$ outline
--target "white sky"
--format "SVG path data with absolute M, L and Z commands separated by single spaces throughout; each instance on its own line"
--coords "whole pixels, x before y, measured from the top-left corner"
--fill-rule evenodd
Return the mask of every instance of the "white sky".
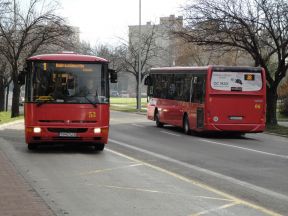
M 80 28 L 80 40 L 90 41 L 91 45 L 102 43 L 107 44 L 114 44 L 121 38 L 127 39 L 129 25 L 139 25 L 139 0 L 58 0 L 62 6 L 61 15 L 67 18 L 69 24 Z M 181 15 L 181 5 L 185 4 L 186 0 L 141 0 L 142 22 L 141 20 L 142 25 L 149 21 L 159 24 L 159 17 L 168 16 L 172 14 L 176 16 Z

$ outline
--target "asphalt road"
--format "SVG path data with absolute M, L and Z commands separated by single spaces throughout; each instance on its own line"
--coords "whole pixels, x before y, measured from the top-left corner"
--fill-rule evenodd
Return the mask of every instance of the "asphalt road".
M 164 126 L 164 128 L 157 128 L 154 122 L 145 120 L 145 116 L 115 112 L 113 114 L 110 141 L 109 147 L 129 155 L 134 155 L 138 158 L 182 175 L 204 183 L 238 197 L 275 210 L 285 215 L 288 215 L 288 138 L 261 133 L 262 134 L 247 134 L 242 137 L 236 137 L 225 135 L 187 136 L 180 129 L 170 126 Z
M 18 170 L 53 210 L 56 215 L 88 216 L 93 215 L 179 215 L 276 215 L 288 215 L 288 139 L 266 134 L 251 134 L 241 138 L 225 136 L 188 136 L 183 134 L 181 130 L 170 126 L 162 128 L 156 128 L 154 122 L 146 120 L 146 116 L 112 111 L 109 143 L 103 153 L 95 152 L 88 147 L 68 146 L 44 147 L 30 153 L 24 143 L 23 122 L 0 130 L 0 148 L 10 159 Z

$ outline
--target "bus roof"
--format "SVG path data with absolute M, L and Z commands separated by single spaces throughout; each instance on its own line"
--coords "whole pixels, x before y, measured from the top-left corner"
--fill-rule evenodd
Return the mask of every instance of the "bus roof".
M 241 66 L 232 66 L 214 65 L 210 65 L 208 66 L 199 66 L 179 67 L 166 67 L 152 68 L 150 69 L 150 73 L 172 73 L 176 72 L 177 73 L 194 72 L 207 72 L 210 68 L 214 71 L 227 71 L 234 72 L 232 71 L 240 72 L 238 71 L 245 72 L 261 72 L 263 68 L 259 67 Z
M 84 55 L 79 54 L 75 53 L 59 53 L 55 54 L 46 54 L 33 56 L 27 59 L 29 61 L 70 61 L 87 62 L 93 62 L 108 63 L 108 60 L 96 56 Z

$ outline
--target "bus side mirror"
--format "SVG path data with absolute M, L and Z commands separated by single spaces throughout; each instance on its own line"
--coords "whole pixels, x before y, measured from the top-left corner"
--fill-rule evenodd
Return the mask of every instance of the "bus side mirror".
M 17 83 L 21 86 L 25 84 L 25 80 L 26 72 L 24 71 L 20 71 L 19 76 L 18 74 L 18 79 Z
M 116 71 L 112 69 L 107 70 L 109 71 L 110 75 L 110 82 L 113 83 L 117 83 L 117 76 L 118 78 Z
M 152 86 L 153 82 L 152 84 L 152 80 L 151 76 L 147 76 L 144 81 L 144 85 L 151 86 Z

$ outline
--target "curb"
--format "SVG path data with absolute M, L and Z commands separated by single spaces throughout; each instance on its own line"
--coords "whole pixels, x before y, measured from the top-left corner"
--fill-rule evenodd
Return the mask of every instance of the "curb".
M 263 132 L 263 133 L 271 135 L 278 136 L 286 138 L 288 138 L 288 135 L 279 134 L 270 132 L 265 132 L 267 131 Z
M 5 128 L 8 126 L 13 125 L 18 123 L 22 123 L 23 122 L 24 124 L 24 119 L 19 119 L 21 120 L 16 120 L 11 122 L 0 124 L 0 129 Z

